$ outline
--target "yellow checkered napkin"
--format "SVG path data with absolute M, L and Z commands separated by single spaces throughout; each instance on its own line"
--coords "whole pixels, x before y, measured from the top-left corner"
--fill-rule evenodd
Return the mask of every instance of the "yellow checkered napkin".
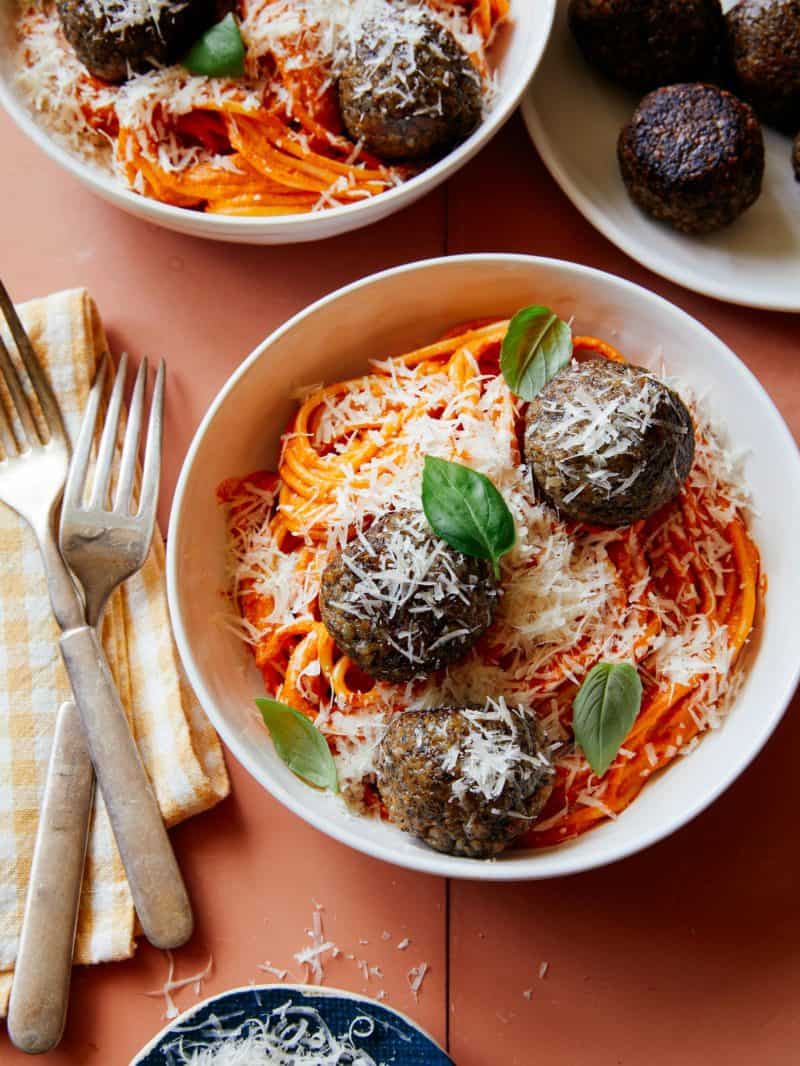
M 6 1012 L 38 819 L 57 708 L 71 694 L 57 645 L 59 630 L 52 616 L 35 536 L 15 513 L 0 503 L 0 1017 Z M 103 643 L 144 763 L 153 784 L 166 822 L 171 825 L 211 807 L 227 794 L 229 786 L 219 741 L 182 677 L 169 626 L 164 580 L 164 545 L 158 530 L 145 567 L 116 590 L 108 605 L 103 622 Z M 85 290 L 72 290 L 26 304 L 18 308 L 39 357 L 49 372 L 71 437 L 75 440 L 91 382 L 107 344 L 95 305 Z M 135 912 L 102 799 L 98 794 L 93 817 L 81 903 L 75 959 L 81 964 L 130 958 L 135 949 Z

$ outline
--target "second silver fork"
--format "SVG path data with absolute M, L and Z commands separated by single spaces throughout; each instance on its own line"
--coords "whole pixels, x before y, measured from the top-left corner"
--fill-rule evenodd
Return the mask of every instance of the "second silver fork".
M 93 385 L 69 470 L 62 503 L 60 541 L 62 555 L 83 589 L 86 606 L 86 624 L 64 630 L 59 643 L 84 728 L 89 750 L 127 876 L 138 918 L 148 940 L 157 947 L 177 947 L 190 937 L 194 923 L 187 893 L 154 793 L 143 766 L 96 629 L 108 598 L 117 586 L 144 566 L 152 541 L 158 495 L 163 412 L 164 366 L 159 367 L 154 385 L 138 504 L 133 499 L 147 365 L 143 359 L 135 384 L 122 450 L 116 489 L 112 492 L 112 472 L 119 431 L 126 363 L 123 357 L 114 383 L 97 456 L 92 490 L 88 503 L 84 502 L 91 452 L 108 365 L 105 360 Z
M 88 742 L 144 934 L 158 947 L 177 947 L 190 937 L 193 924 L 187 893 L 158 808 L 95 631 L 110 591 L 143 565 L 152 538 L 158 490 L 163 393 L 163 367 L 157 376 L 147 441 L 143 483 L 137 513 L 132 516 L 130 507 L 141 427 L 146 361 L 139 369 L 127 425 L 115 501 L 119 514 L 104 511 L 119 428 L 126 363 L 122 357 L 98 454 L 95 488 L 80 538 L 75 511 L 82 511 L 81 498 L 107 367 L 104 362 L 93 387 L 65 489 L 70 506 L 62 536 L 73 545 L 72 560 L 86 589 L 86 618 L 68 578 L 64 590 L 72 594 L 75 609 L 56 614 L 63 629 L 62 651 L 81 710 L 82 727 L 72 703 L 64 704 L 59 713 L 39 824 L 7 1024 L 14 1043 L 23 1050 L 36 1053 L 52 1048 L 63 1031 L 93 778 L 86 751 Z M 18 347 L 23 346 L 34 373 L 39 370 L 20 323 L 15 320 Z M 90 551 L 82 549 L 93 540 L 101 549 L 95 581 Z M 57 551 L 51 555 L 56 576 L 63 565 Z M 54 604 L 69 604 L 69 595 L 54 596 Z M 116 552 L 109 552 L 109 536 L 117 546 Z M 36 380 L 40 396 L 45 386 Z

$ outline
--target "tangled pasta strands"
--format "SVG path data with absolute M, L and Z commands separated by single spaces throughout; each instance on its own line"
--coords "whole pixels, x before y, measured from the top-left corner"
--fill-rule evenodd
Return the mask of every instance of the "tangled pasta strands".
M 724 521 L 720 516 L 732 513 L 718 488 L 694 484 L 690 478 L 677 497 L 652 516 L 618 532 L 605 548 L 614 572 L 617 607 L 630 611 L 636 627 L 632 650 L 645 683 L 641 712 L 616 761 L 599 782 L 584 758 L 568 743 L 558 757 L 555 789 L 539 822 L 521 838 L 522 845 L 541 849 L 571 839 L 625 810 L 652 776 L 693 745 L 699 735 L 715 724 L 712 718 L 727 689 L 730 674 L 753 628 L 759 585 L 759 556 L 739 513 Z M 259 515 L 280 553 L 297 555 L 298 570 L 319 575 L 329 556 L 328 529 L 344 488 L 365 487 L 378 464 L 390 471 L 413 461 L 403 429 L 427 410 L 438 392 L 425 386 L 447 379 L 458 397 L 458 414 L 494 418 L 497 430 L 519 436 L 520 414 L 509 393 L 488 412 L 478 406 L 499 373 L 499 350 L 509 322 L 484 320 L 463 325 L 433 344 L 374 364 L 369 374 L 313 390 L 304 398 L 284 437 L 278 475 L 252 475 L 271 478 L 275 501 Z M 337 648 L 321 621 L 315 597 L 297 622 L 265 627 L 254 651 L 269 691 L 315 719 L 333 705 L 343 714 L 401 709 L 409 695 L 402 686 L 376 686 Z M 534 707 L 556 706 L 563 733 L 571 737 L 572 703 L 579 681 L 597 660 L 596 644 L 580 636 L 572 646 L 547 657 L 528 679 Z M 692 676 L 676 681 L 659 672 L 655 659 L 660 640 L 696 622 L 701 619 L 728 644 L 727 669 L 701 664 Z M 616 349 L 595 337 L 574 337 L 574 357 L 626 361 Z M 403 406 L 393 385 L 397 374 L 406 374 L 419 385 L 414 404 Z M 476 649 L 484 662 L 502 666 L 506 649 L 493 645 L 491 631 Z M 240 609 L 257 621 L 257 611 L 269 613 L 274 604 L 246 596 L 240 596 Z M 700 548 L 710 535 L 718 546 L 718 558 L 710 561 Z M 593 534 L 591 528 L 566 525 L 576 537 Z M 520 461 L 519 448 L 512 448 L 515 463 Z M 238 486 L 247 495 L 248 478 Z
M 85 76 L 80 83 L 82 106 L 88 125 L 103 131 L 113 141 L 116 169 L 131 188 L 148 197 L 175 206 L 234 216 L 277 216 L 301 214 L 369 199 L 411 177 L 419 169 L 408 165 L 387 166 L 344 136 L 335 83 L 330 71 L 321 66 L 313 43 L 315 27 L 303 24 L 296 39 L 284 40 L 280 50 L 268 49 L 262 55 L 256 46 L 247 58 L 248 92 L 221 78 L 219 92 L 198 92 L 195 106 L 172 115 L 169 101 L 157 108 L 154 123 L 131 125 L 120 122 L 107 97 L 116 90 Z M 470 57 L 487 83 L 490 78 L 485 52 L 509 9 L 508 0 L 420 0 L 450 13 L 454 6 L 467 10 L 470 28 L 483 44 Z M 263 12 L 285 7 L 285 0 L 255 0 L 241 4 L 245 26 Z M 184 147 L 183 157 L 177 165 L 169 154 L 176 141 Z

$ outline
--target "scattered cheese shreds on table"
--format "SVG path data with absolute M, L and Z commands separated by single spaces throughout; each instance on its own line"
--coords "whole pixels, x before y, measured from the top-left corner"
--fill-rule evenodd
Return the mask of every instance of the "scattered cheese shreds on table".
M 210 975 L 213 965 L 213 958 L 210 954 L 206 966 L 195 974 L 179 979 L 174 979 L 175 963 L 173 952 L 167 949 L 166 954 L 168 961 L 168 973 L 163 986 L 159 989 L 145 992 L 144 995 L 154 998 L 163 998 L 165 1007 L 164 1017 L 168 1020 L 176 1018 L 180 1012 L 173 998 L 172 993 L 193 985 L 195 986 L 195 995 L 199 997 L 201 993 L 203 981 Z
M 340 959 L 354 964 L 366 986 L 374 980 L 383 980 L 386 976 L 383 967 L 358 954 L 345 950 L 326 934 L 323 915 L 326 908 L 317 901 L 313 900 L 311 928 L 304 930 L 311 943 L 292 954 L 293 958 L 304 970 L 307 983 L 323 986 L 326 982 L 326 961 Z M 431 968 L 426 961 L 406 972 L 406 979 L 415 1001 L 418 1001 L 424 978 Z M 256 965 L 256 969 L 273 977 L 280 982 L 293 979 L 293 975 L 288 968 L 278 966 L 269 959 Z M 394 946 L 398 950 L 405 951 L 411 944 L 410 937 L 404 937 Z M 392 939 L 392 933 L 385 929 L 379 939 L 388 944 Z M 358 946 L 368 946 L 371 940 L 366 937 L 358 937 Z M 388 993 L 382 988 L 376 997 L 383 1000 Z M 167 983 L 170 987 L 175 987 L 170 971 Z
M 410 969 L 407 976 L 410 989 L 416 1001 L 418 1001 L 420 992 L 426 975 L 430 969 L 426 962 L 421 962 L 419 965 Z

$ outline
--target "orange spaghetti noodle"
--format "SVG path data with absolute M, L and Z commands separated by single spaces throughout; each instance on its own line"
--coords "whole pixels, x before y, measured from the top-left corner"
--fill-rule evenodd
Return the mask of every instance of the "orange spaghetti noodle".
M 330 59 L 322 54 L 318 27 L 306 23 L 306 11 L 292 0 L 239 0 L 237 7 L 246 46 L 245 78 L 193 78 L 178 65 L 135 77 L 123 87 L 107 84 L 88 74 L 61 35 L 53 0 L 23 0 L 18 26 L 20 86 L 46 121 L 72 119 L 71 140 L 80 151 L 82 137 L 95 153 L 112 144 L 113 168 L 131 189 L 167 204 L 228 215 L 282 216 L 358 202 L 387 190 L 415 173 L 410 166 L 388 166 L 345 137 Z M 418 0 L 461 20 L 468 39 L 481 42 L 470 55 L 487 88 L 491 81 L 486 52 L 499 24 L 508 14 L 510 0 Z M 275 38 L 275 26 L 285 24 L 287 15 L 296 14 L 297 29 Z
M 543 540 L 553 530 L 575 555 L 590 553 L 610 570 L 604 604 L 585 603 L 571 642 L 535 659 L 529 652 L 524 686 L 529 706 L 562 741 L 555 754 L 556 786 L 541 819 L 521 840 L 526 847 L 546 847 L 572 838 L 626 809 L 652 775 L 692 748 L 703 731 L 718 724 L 735 665 L 753 628 L 759 585 L 759 557 L 728 483 L 718 473 L 709 431 L 698 423 L 696 464 L 679 496 L 648 519 L 619 530 L 600 530 L 565 522 L 541 504 L 536 512 Z M 262 536 L 271 548 L 262 573 L 244 568 L 235 593 L 268 692 L 319 721 L 333 706 L 343 719 L 395 713 L 430 691 L 428 680 L 407 686 L 372 683 L 335 645 L 320 620 L 317 598 L 319 576 L 335 548 L 330 531 L 338 527 L 339 543 L 352 536 L 356 520 L 346 517 L 352 501 L 365 493 L 367 522 L 373 490 L 392 501 L 392 472 L 416 467 L 415 426 L 434 432 L 438 422 L 463 427 L 474 417 L 489 423 L 490 436 L 507 443 L 510 466 L 520 466 L 521 410 L 499 377 L 499 350 L 508 322 L 474 322 L 423 348 L 377 363 L 361 378 L 316 388 L 302 402 L 285 435 L 278 474 L 259 473 L 223 484 L 219 496 L 228 505 L 232 541 L 240 546 Z M 627 655 L 638 663 L 645 691 L 639 716 L 610 770 L 599 781 L 571 739 L 572 701 L 582 679 L 620 626 L 625 627 Z M 460 670 L 486 678 L 490 697 L 506 696 L 520 660 L 497 620 Z M 505 613 L 513 612 L 515 588 L 526 576 L 534 581 L 549 548 L 547 544 L 506 581 Z M 574 338 L 575 358 L 600 357 L 625 361 L 613 347 L 593 337 Z M 280 575 L 284 565 L 295 575 L 291 622 L 273 622 L 278 598 L 291 582 Z M 699 651 L 685 659 L 685 676 L 670 672 L 670 650 L 696 645 Z M 474 461 L 467 432 L 453 451 L 465 462 Z M 594 630 L 584 624 L 592 611 L 598 614 Z M 337 752 L 335 728 L 328 739 Z

